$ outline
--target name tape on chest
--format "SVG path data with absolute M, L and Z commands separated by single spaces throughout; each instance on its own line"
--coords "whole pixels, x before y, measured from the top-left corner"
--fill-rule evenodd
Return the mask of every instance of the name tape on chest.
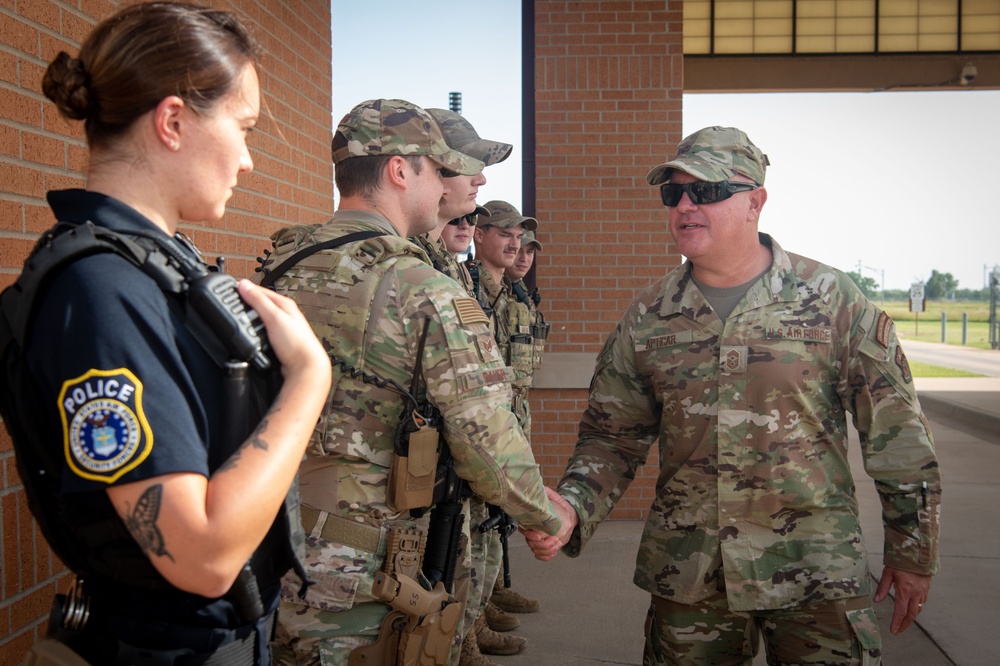
M 81 376 L 64 382 L 59 395 L 59 409 L 63 427 L 65 457 L 71 471 L 81 478 L 112 483 L 142 462 L 150 453 L 153 443 L 152 433 L 142 408 L 142 384 L 126 367 L 112 370 L 91 369 Z
M 832 329 L 828 327 L 807 327 L 790 325 L 786 326 L 767 327 L 765 331 L 765 338 L 771 340 L 796 340 L 808 342 L 827 343 L 831 343 L 833 339 Z
M 640 342 L 636 344 L 636 351 L 641 351 L 661 348 L 690 343 L 694 341 L 692 330 L 683 331 L 673 332 L 648 338 L 644 343 Z
M 829 327 L 824 327 L 789 325 L 769 326 L 764 328 L 764 338 L 773 341 L 795 341 L 819 343 L 833 343 L 833 330 Z M 669 333 L 658 335 L 636 343 L 636 351 L 644 351 L 689 344 L 696 341 L 692 330 Z

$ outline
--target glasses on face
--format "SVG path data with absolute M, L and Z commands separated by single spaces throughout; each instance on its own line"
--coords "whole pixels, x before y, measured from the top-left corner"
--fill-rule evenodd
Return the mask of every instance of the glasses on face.
M 448 225 L 456 226 L 460 226 L 463 221 L 470 226 L 476 226 L 477 216 L 464 216 L 449 221 Z
M 697 181 L 685 184 L 671 183 L 665 183 L 660 186 L 661 200 L 666 207 L 673 207 L 678 205 L 684 193 L 687 193 L 692 203 L 698 205 L 716 203 L 729 198 L 735 193 L 754 190 L 758 188 L 757 184 L 725 180 L 718 182 Z

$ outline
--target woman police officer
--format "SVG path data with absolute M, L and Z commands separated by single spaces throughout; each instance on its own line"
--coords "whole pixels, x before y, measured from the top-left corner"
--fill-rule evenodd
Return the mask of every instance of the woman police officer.
M 78 571 L 90 613 L 75 648 L 91 663 L 210 664 L 270 664 L 269 635 L 280 577 L 289 566 L 287 533 L 273 528 L 329 389 L 331 372 L 327 356 L 293 301 L 241 280 L 237 292 L 263 323 L 284 383 L 260 423 L 249 423 L 235 443 L 225 424 L 224 370 L 185 322 L 182 308 L 144 270 L 115 253 L 86 255 L 55 272 L 38 306 L 23 357 L 38 388 L 40 416 L 30 426 L 42 429 L 61 462 L 59 492 L 72 516 L 43 516 L 40 520 L 71 541 L 87 539 L 94 570 Z M 49 202 L 58 221 L 98 226 L 148 241 L 181 264 L 204 267 L 196 250 L 178 231 L 179 221 L 219 220 L 241 174 L 254 167 L 245 142 L 258 117 L 260 101 L 256 43 L 232 14 L 191 5 L 158 1 L 126 7 L 98 25 L 84 43 L 77 59 L 61 52 L 46 71 L 42 89 L 68 120 L 83 120 L 90 157 L 85 189 L 48 192 Z M 247 618 L 235 589 L 246 595 L 248 562 L 252 563 L 250 591 L 261 610 Z M 100 529 L 74 531 L 73 524 L 93 519 Z M 135 562 L 150 563 L 155 571 L 136 571 Z

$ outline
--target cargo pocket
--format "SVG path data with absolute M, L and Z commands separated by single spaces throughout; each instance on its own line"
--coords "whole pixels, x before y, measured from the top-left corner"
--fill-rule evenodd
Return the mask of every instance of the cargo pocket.
M 860 665 L 865 666 L 879 666 L 881 662 L 881 638 L 876 614 L 872 608 L 846 611 L 846 615 L 860 652 Z
M 313 583 L 308 589 L 305 599 L 299 597 L 297 588 L 283 583 L 281 591 L 282 600 L 305 605 L 321 610 L 336 612 L 350 610 L 354 605 L 361 580 L 372 578 L 375 565 L 375 555 L 364 551 L 345 546 L 323 538 L 306 535 L 306 549 L 310 556 L 304 564 Z

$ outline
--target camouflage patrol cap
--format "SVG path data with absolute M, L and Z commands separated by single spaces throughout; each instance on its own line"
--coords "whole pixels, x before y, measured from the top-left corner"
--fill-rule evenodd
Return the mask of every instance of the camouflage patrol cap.
M 744 132 L 736 128 L 714 126 L 704 128 L 685 138 L 678 146 L 676 155 L 673 160 L 655 167 L 646 175 L 649 185 L 658 185 L 668 181 L 673 169 L 677 169 L 703 181 L 718 182 L 739 174 L 749 178 L 759 185 L 763 185 L 769 160 L 750 140 Z
M 510 228 L 521 225 L 525 231 L 533 231 L 537 229 L 538 221 L 534 218 L 522 216 L 516 208 L 507 202 L 496 200 L 486 202 L 485 207 L 489 212 L 489 218 L 488 225 L 500 228 Z
M 521 247 L 524 247 L 528 245 L 534 245 L 537 251 L 542 251 L 542 245 L 535 237 L 535 232 L 530 230 L 525 230 L 520 240 Z
M 464 175 L 474 175 L 482 172 L 483 162 L 449 148 L 437 124 L 427 111 L 416 105 L 404 100 L 392 99 L 376 99 L 363 102 L 354 107 L 339 123 L 332 144 L 332 158 L 335 165 L 352 157 L 397 155 L 410 156 L 424 155 L 447 170 Z
M 487 166 L 504 161 L 512 153 L 513 145 L 481 138 L 469 121 L 459 114 L 449 110 L 436 108 L 429 108 L 428 112 L 437 122 L 448 145 L 452 148 L 481 161 Z

